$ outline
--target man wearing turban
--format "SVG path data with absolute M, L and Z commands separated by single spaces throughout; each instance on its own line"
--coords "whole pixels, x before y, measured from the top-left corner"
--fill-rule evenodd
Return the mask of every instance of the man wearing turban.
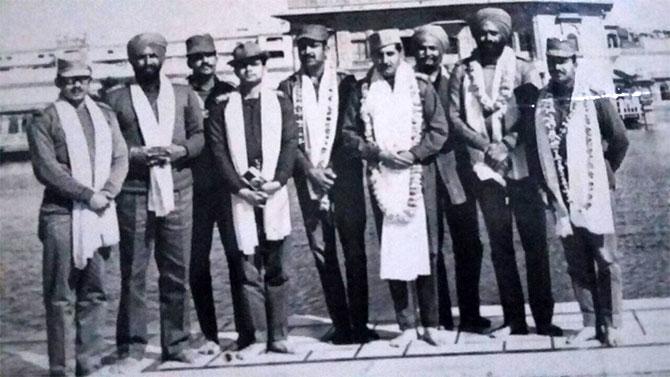
M 450 129 L 449 138 L 437 156 L 436 163 L 439 172 L 437 176 L 438 202 L 438 225 L 437 272 L 440 325 L 447 329 L 452 329 L 454 325 L 451 310 L 446 268 L 442 251 L 444 243 L 444 218 L 445 214 L 452 240 L 456 266 L 456 280 L 461 330 L 479 331 L 490 326 L 490 322 L 479 314 L 479 293 L 478 289 L 482 252 L 482 246 L 479 236 L 476 203 L 471 188 L 461 181 L 458 169 L 463 167 L 457 161 L 467 159 L 467 151 L 463 145 L 458 143 L 454 131 Z M 442 63 L 443 55 L 449 47 L 449 39 L 443 28 L 437 25 L 425 25 L 416 28 L 412 38 L 412 46 L 416 63 L 415 70 L 424 74 L 432 84 L 444 108 L 448 106 L 448 89 L 449 73 Z
M 532 123 L 531 103 L 540 85 L 537 73 L 529 63 L 517 57 L 508 45 L 511 34 L 511 16 L 503 10 L 496 8 L 486 8 L 478 11 L 472 19 L 470 27 L 477 46 L 472 55 L 457 64 L 450 80 L 448 115 L 461 144 L 466 146 L 469 157 L 466 182 L 471 185 L 481 209 L 489 236 L 493 263 L 504 315 L 504 325 L 495 333 L 503 335 L 528 333 L 524 309 L 524 298 L 513 246 L 513 218 L 515 219 L 525 253 L 530 305 L 539 335 L 561 336 L 562 330 L 552 324 L 553 302 L 551 288 L 544 206 L 537 183 L 529 177 L 524 134 Z
M 162 359 L 192 363 L 196 354 L 187 348 L 190 334 L 190 318 L 188 288 L 188 263 L 191 244 L 193 180 L 191 170 L 191 160 L 200 154 L 204 144 L 202 113 L 197 96 L 189 86 L 172 84 L 160 70 L 166 56 L 167 41 L 158 33 L 145 33 L 134 36 L 127 44 L 128 57 L 135 74 L 136 83 L 125 85 L 108 93 L 107 98 L 119 121 L 120 127 L 129 149 L 130 169 L 117 201 L 120 232 L 121 293 L 117 323 L 116 341 L 120 361 L 117 366 L 120 373 L 136 373 L 148 342 L 146 303 L 146 275 L 149 263 L 154 252 L 159 274 L 160 319 Z

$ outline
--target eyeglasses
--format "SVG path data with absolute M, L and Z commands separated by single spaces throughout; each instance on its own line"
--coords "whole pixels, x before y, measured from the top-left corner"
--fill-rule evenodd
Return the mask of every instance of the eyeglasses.
M 63 85 L 69 86 L 73 85 L 78 82 L 81 84 L 86 84 L 90 83 L 92 77 L 88 76 L 75 76 L 73 77 L 61 77 L 61 78 Z

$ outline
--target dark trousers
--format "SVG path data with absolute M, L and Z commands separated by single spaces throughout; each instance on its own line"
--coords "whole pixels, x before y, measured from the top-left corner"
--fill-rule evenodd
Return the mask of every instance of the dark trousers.
M 259 240 L 259 244 L 253 255 L 246 255 L 239 251 L 229 252 L 232 262 L 230 268 L 236 269 L 235 274 L 240 277 L 241 285 L 235 287 L 239 292 L 244 315 L 244 328 L 252 335 L 255 342 L 264 342 L 268 343 L 287 339 L 288 334 L 287 303 L 288 298 L 287 283 L 288 279 L 283 270 L 283 251 L 289 244 L 286 239 L 275 241 L 266 240 L 263 228 L 262 209 L 256 209 L 256 222 Z M 233 232 L 230 236 L 234 237 L 234 230 L 230 226 L 229 231 Z
M 436 264 L 437 256 L 431 253 L 430 257 L 431 275 L 426 275 L 418 276 L 414 282 L 410 282 L 395 280 L 389 280 L 389 286 L 396 316 L 397 321 L 401 331 L 414 328 L 416 327 L 416 322 L 414 306 L 410 304 L 409 288 L 415 287 L 415 292 L 410 293 L 416 296 L 419 309 L 421 327 L 436 327 L 440 324 L 439 319 L 437 295 L 437 283 Z
M 193 222 L 189 279 L 194 305 L 202 333 L 206 339 L 218 343 L 218 328 L 213 296 L 210 257 L 214 229 L 214 225 L 217 225 L 221 239 L 225 238 L 224 231 L 222 200 L 222 192 L 203 191 L 194 191 L 193 206 Z M 240 275 L 241 266 L 234 266 L 235 263 L 241 263 L 241 259 L 231 257 L 231 252 L 225 252 L 226 256 L 229 272 L 235 327 L 238 332 L 240 339 L 249 339 L 252 334 L 243 318 L 248 318 L 249 314 L 244 313 L 245 306 L 241 304 L 242 297 L 241 295 L 242 279 Z
M 365 245 L 364 236 L 365 222 L 364 213 L 357 209 L 352 208 L 341 195 L 333 194 L 330 199 L 334 202 L 334 210 L 325 211 L 319 209 L 319 201 L 311 199 L 304 179 L 295 178 L 296 187 L 301 208 L 308 242 L 319 274 L 325 298 L 327 308 L 335 328 L 348 332 L 352 329 L 366 328 L 368 316 L 367 258 L 365 252 Z M 345 267 L 347 278 L 346 289 L 341 273 L 337 254 L 336 239 L 336 228 L 339 233 L 345 260 Z M 364 201 L 357 206 L 364 208 Z
M 584 326 L 595 326 L 600 332 L 602 326 L 613 327 L 620 327 L 622 323 L 621 315 L 623 302 L 622 289 L 622 273 L 618 261 L 618 255 L 616 245 L 616 236 L 612 234 L 601 235 L 592 233 L 584 228 L 572 226 L 574 234 L 561 239 L 562 241 L 568 265 L 568 272 L 571 277 L 574 292 L 582 313 Z
M 147 194 L 123 193 L 117 198 L 117 210 L 119 219 L 121 240 L 120 247 L 121 293 L 117 323 L 117 346 L 120 357 L 142 358 L 148 342 L 146 292 L 146 274 L 153 251 L 159 274 L 160 326 L 162 355 L 164 359 L 175 355 L 187 347 L 190 333 L 188 282 L 188 272 L 192 225 L 192 187 L 175 192 L 175 209 L 166 216 L 158 218 L 153 213 L 147 211 Z
M 430 252 L 430 275 L 424 275 L 418 276 L 416 280 L 411 282 L 396 280 L 388 280 L 392 300 L 397 321 L 401 331 L 417 327 L 414 313 L 414 306 L 410 304 L 409 291 L 410 287 L 415 287 L 415 291 L 411 294 L 416 295 L 420 314 L 421 325 L 425 327 L 438 327 L 439 321 L 436 264 L 437 262 L 437 253 Z M 371 190 L 370 194 L 377 232 L 379 241 L 381 242 L 383 222 L 383 215 L 374 197 L 374 193 Z M 426 212 L 434 209 L 426 208 Z
M 438 174 L 438 201 L 439 219 L 437 269 L 437 276 L 440 322 L 445 328 L 451 328 L 453 324 L 446 269 L 444 261 L 443 249 L 444 241 L 444 223 L 441 219 L 446 218 L 451 238 L 455 262 L 455 273 L 458 304 L 461 323 L 476 320 L 480 315 L 480 305 L 479 286 L 481 271 L 483 248 L 480 237 L 476 201 L 471 185 L 466 180 L 462 180 L 466 195 L 466 201 L 461 204 L 453 205 L 443 182 Z
M 499 290 L 506 325 L 525 327 L 524 297 L 520 280 L 513 243 L 513 214 L 516 219 L 526 258 L 526 267 L 528 279 L 529 299 L 532 312 L 538 326 L 549 325 L 553 312 L 553 297 L 552 297 L 546 238 L 546 219 L 543 204 L 538 190 L 530 178 L 517 181 L 508 180 L 508 190 L 491 180 L 477 183 L 476 193 L 488 232 L 494 269 Z
M 42 214 L 39 220 L 39 237 L 43 244 L 43 295 L 46 312 L 47 340 L 50 376 L 63 376 L 67 374 L 67 342 L 71 340 L 71 330 L 73 321 L 76 329 L 75 340 L 75 359 L 78 373 L 90 371 L 98 364 L 105 345 L 100 329 L 105 324 L 106 304 L 107 298 L 104 285 L 105 277 L 105 261 L 109 255 L 109 248 L 104 248 L 95 253 L 83 270 L 76 269 L 73 264 L 72 247 L 72 222 L 70 214 Z

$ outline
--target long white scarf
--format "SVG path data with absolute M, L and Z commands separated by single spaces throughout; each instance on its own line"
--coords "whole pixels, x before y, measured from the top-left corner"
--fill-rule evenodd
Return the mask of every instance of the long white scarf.
M 513 124 L 519 116 L 513 94 L 516 72 L 516 58 L 512 49 L 506 46 L 496 64 L 492 86 L 492 93 L 490 97 L 486 92 L 486 87 L 482 65 L 474 58 L 468 65 L 463 85 L 464 102 L 466 119 L 468 126 L 488 140 L 499 143 L 503 138 L 503 123 Z M 490 168 L 484 161 L 484 153 L 474 148 L 468 148 L 473 164 L 473 170 L 481 181 L 492 179 L 502 185 L 506 185 L 503 175 Z M 515 152 L 512 156 L 512 167 L 525 170 L 527 174 L 525 155 L 520 158 Z M 492 135 L 488 133 L 484 116 L 484 107 L 494 111 L 490 116 L 492 127 Z
M 281 108 L 276 94 L 272 90 L 263 88 L 260 95 L 261 123 L 262 130 L 261 140 L 263 164 L 261 170 L 262 177 L 268 181 L 273 181 L 281 148 L 282 122 Z M 224 111 L 227 139 L 232 161 L 237 173 L 241 175 L 248 171 L 247 148 L 242 102 L 242 98 L 239 92 L 235 91 L 230 93 L 228 102 Z M 263 213 L 263 222 L 266 236 L 268 240 L 281 240 L 290 234 L 291 228 L 288 189 L 284 186 L 267 199 Z M 259 244 L 255 219 L 254 207 L 237 195 L 232 194 L 231 198 L 233 221 L 237 243 L 241 251 L 247 255 L 252 255 Z
M 561 178 L 555 162 L 552 146 L 557 149 L 560 143 L 552 130 L 556 124 L 554 99 L 547 87 L 541 92 L 535 114 L 536 136 L 540 160 L 546 182 L 555 199 L 554 208 L 557 235 L 564 237 L 573 234 L 572 225 L 585 228 L 596 234 L 614 234 L 614 227 L 607 173 L 596 110 L 590 91 L 582 75 L 578 72 L 571 100 L 571 112 L 566 123 L 567 178 L 568 182 L 567 196 L 570 201 L 569 210 L 561 193 Z
M 136 84 L 130 86 L 131 97 L 134 110 L 138 119 L 139 126 L 146 145 L 150 147 L 157 146 L 171 146 L 175 123 L 175 100 L 174 91 L 171 83 L 167 77 L 160 75 L 160 88 L 157 100 L 158 118 L 157 120 L 148 99 L 140 86 Z M 171 163 L 167 163 L 150 167 L 150 177 L 148 201 L 148 210 L 154 212 L 157 217 L 167 216 L 175 208 L 174 201 L 174 183 L 172 174 Z
M 330 161 L 335 138 L 338 115 L 339 96 L 336 69 L 327 65 L 323 73 L 319 87 L 318 99 L 311 78 L 305 74 L 300 72 L 299 86 L 293 93 L 294 105 L 301 108 L 296 110 L 296 114 L 300 113 L 303 118 L 298 120 L 303 132 L 305 144 L 305 150 L 309 159 L 313 166 L 323 168 L 327 167 Z M 306 181 L 312 199 L 318 199 L 314 191 L 310 181 Z
M 386 207 L 382 224 L 380 275 L 382 279 L 402 280 L 406 281 L 415 280 L 418 275 L 430 275 L 429 248 L 426 214 L 421 185 L 416 189 L 413 215 L 403 221 L 398 221 L 390 214 L 403 212 L 412 193 L 410 185 L 412 169 L 396 170 L 381 165 L 373 170 L 371 177 L 371 184 L 380 207 Z M 415 102 L 412 93 L 418 96 L 419 89 L 412 69 L 406 62 L 401 62 L 396 72 L 394 88 L 375 70 L 372 75 L 370 85 L 360 112 L 369 117 L 375 143 L 383 150 L 395 152 L 408 150 L 418 142 L 413 135 L 413 122 Z M 421 117 L 418 127 L 423 126 Z M 412 168 L 422 169 L 420 165 Z
M 85 99 L 85 104 L 91 117 L 94 129 L 94 163 L 90 158 L 88 145 L 79 119 L 73 106 L 66 101 L 60 100 L 56 101 L 55 105 L 61 125 L 65 135 L 72 176 L 75 180 L 97 192 L 103 188 L 110 175 L 113 148 L 111 130 L 101 110 L 88 95 Z M 78 269 L 84 269 L 89 260 L 99 248 L 113 245 L 119 242 L 119 231 L 115 204 L 112 200 L 109 206 L 99 214 L 91 210 L 85 202 L 73 201 L 72 220 L 72 249 L 74 265 Z

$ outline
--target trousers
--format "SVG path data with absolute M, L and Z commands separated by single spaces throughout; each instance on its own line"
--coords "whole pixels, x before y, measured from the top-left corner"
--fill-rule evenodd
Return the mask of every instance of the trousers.
M 584 228 L 573 226 L 573 235 L 561 238 L 568 266 L 568 272 L 571 278 L 575 297 L 582 313 L 584 326 L 596 326 L 599 330 L 601 326 L 614 327 L 620 327 L 622 323 L 622 309 L 623 303 L 621 267 L 618 262 L 619 257 L 616 246 L 616 236 L 612 234 L 601 235 L 592 233 Z
M 507 180 L 507 189 L 491 180 L 478 183 L 476 192 L 489 236 L 493 263 L 506 325 L 526 327 L 524 299 L 513 243 L 513 220 L 515 220 L 525 254 L 530 307 L 537 326 L 542 326 L 551 324 L 554 303 L 552 295 L 546 236 L 546 217 L 543 203 L 537 187 L 532 179 L 527 178 L 519 180 Z
M 160 341 L 163 359 L 177 354 L 187 347 L 190 336 L 188 269 L 191 243 L 192 221 L 192 187 L 174 192 L 175 209 L 164 217 L 156 217 L 154 213 L 147 210 L 147 194 L 122 192 L 117 199 L 117 210 L 120 228 L 120 240 L 121 293 L 117 321 L 116 341 L 120 357 L 142 358 L 148 341 L 147 324 L 146 275 L 152 252 L 158 268 L 159 278 Z
M 39 230 L 38 235 L 43 245 L 43 295 L 46 312 L 47 342 L 50 376 L 66 376 L 68 369 L 67 344 L 72 340 L 71 333 L 72 323 L 75 323 L 75 357 L 77 374 L 82 374 L 94 370 L 96 365 L 100 365 L 100 358 L 105 346 L 104 340 L 100 330 L 105 321 L 107 297 L 105 287 L 105 263 L 109 256 L 109 248 L 98 249 L 83 270 L 75 269 L 72 257 L 72 222 L 70 214 L 41 214 L 39 220 Z

